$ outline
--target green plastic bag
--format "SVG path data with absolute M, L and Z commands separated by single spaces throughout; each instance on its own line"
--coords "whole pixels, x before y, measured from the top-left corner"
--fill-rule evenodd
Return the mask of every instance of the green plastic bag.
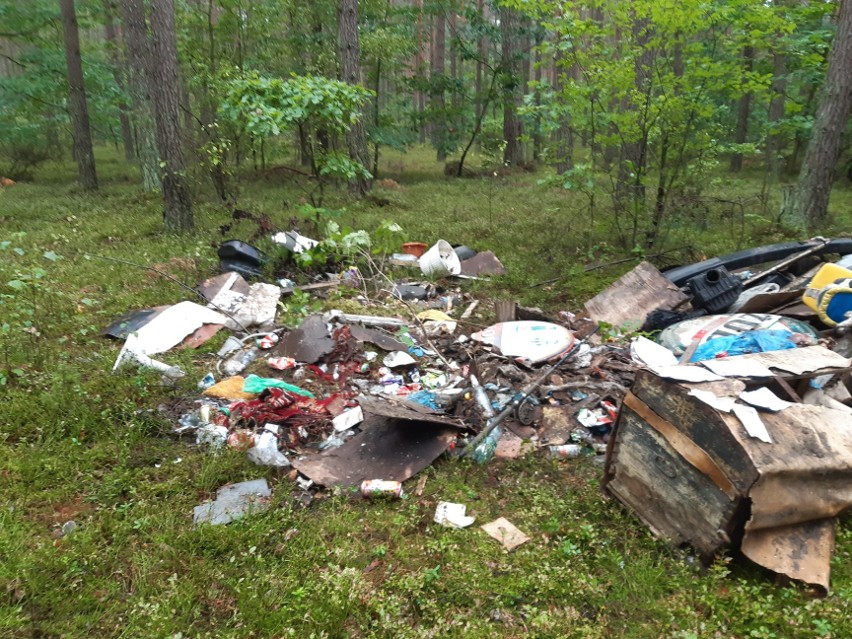
M 272 378 L 262 378 L 253 374 L 247 376 L 244 381 L 243 391 L 247 393 L 259 394 L 264 390 L 268 388 L 280 388 L 299 395 L 311 398 L 315 397 L 311 392 L 281 380 Z

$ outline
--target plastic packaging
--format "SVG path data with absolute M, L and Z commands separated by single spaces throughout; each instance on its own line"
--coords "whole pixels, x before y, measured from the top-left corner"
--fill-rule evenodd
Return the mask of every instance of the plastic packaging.
M 256 436 L 254 446 L 249 449 L 247 455 L 248 459 L 256 464 L 260 465 L 278 467 L 289 467 L 291 462 L 282 454 L 278 448 L 278 440 L 276 434 L 267 430 Z
M 268 388 L 279 388 L 292 393 L 312 398 L 314 397 L 313 393 L 279 379 L 269 378 L 263 378 L 256 375 L 248 375 L 244 381 L 242 390 L 247 393 L 259 394 L 264 390 Z
M 223 365 L 223 369 L 227 375 L 232 376 L 237 375 L 243 371 L 250 364 L 256 359 L 259 353 L 259 349 L 256 346 L 240 352 L 226 361 Z
M 556 458 L 573 458 L 580 457 L 583 452 L 583 446 L 576 444 L 565 444 L 563 445 L 554 445 L 548 447 L 548 451 L 551 457 Z
M 691 279 L 686 283 L 693 296 L 692 303 L 694 307 L 705 309 L 710 313 L 721 313 L 730 307 L 737 299 L 743 289 L 742 282 L 724 267 L 719 266 Z

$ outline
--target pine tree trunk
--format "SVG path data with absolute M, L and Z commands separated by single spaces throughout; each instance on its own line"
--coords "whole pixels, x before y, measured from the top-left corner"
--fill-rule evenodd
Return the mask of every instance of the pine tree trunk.
M 477 41 L 477 57 L 475 79 L 475 115 L 478 120 L 482 108 L 483 98 L 482 94 L 483 86 L 483 70 L 486 57 L 486 45 L 484 37 L 480 36 Z M 477 14 L 484 20 L 485 16 L 484 11 L 484 0 L 477 0 Z
M 792 214 L 793 219 L 802 226 L 810 230 L 818 228 L 826 219 L 830 193 L 835 173 L 835 165 L 842 149 L 843 136 L 852 108 L 852 2 L 845 1 L 840 3 L 836 32 L 828 61 L 828 68 L 814 122 L 812 136 L 808 145 L 795 190 L 790 199 L 786 213 Z
M 748 127 L 752 97 L 752 92 L 750 91 L 743 94 L 739 101 L 738 108 L 737 123 L 734 140 L 735 144 L 743 144 L 747 141 Z M 744 73 L 748 73 L 752 72 L 755 53 L 753 46 L 745 46 L 742 53 Z M 742 170 L 743 155 L 740 151 L 731 155 L 730 164 L 730 170 L 733 172 L 738 172 Z
M 108 45 L 109 57 L 113 72 L 113 76 L 117 86 L 123 92 L 125 88 L 125 83 L 122 75 L 121 48 L 114 22 L 115 8 L 114 0 L 104 0 L 104 25 L 105 35 Z M 135 159 L 135 151 L 132 130 L 128 113 L 128 106 L 123 99 L 119 105 L 119 118 L 122 135 L 125 159 L 131 161 Z
M 143 0 L 123 0 L 122 4 L 123 32 L 127 49 L 127 74 L 133 110 L 133 116 L 136 132 L 136 147 L 142 178 L 142 183 L 144 191 L 155 191 L 161 188 L 158 154 L 156 144 L 155 127 L 147 68 L 151 55 L 151 48 L 145 16 Z
M 167 229 L 180 232 L 192 229 L 194 225 L 190 193 L 186 176 L 180 125 L 178 64 L 173 0 L 151 0 L 151 30 L 153 35 L 152 58 L 149 67 L 149 76 L 155 110 L 157 146 L 160 155 L 164 202 L 164 222 Z
M 776 51 L 773 55 L 773 78 L 771 88 L 771 96 L 768 117 L 768 122 L 771 129 L 778 126 L 785 114 L 785 95 L 787 86 L 786 73 L 786 54 L 782 51 Z M 774 182 L 780 178 L 781 156 L 783 142 L 781 134 L 772 129 L 767 137 L 766 148 L 766 171 Z
M 500 21 L 502 41 L 501 58 L 501 65 L 505 76 L 503 90 L 503 135 L 505 143 L 504 156 L 504 162 L 512 166 L 519 166 L 524 164 L 524 158 L 523 147 L 520 140 L 522 133 L 522 126 L 518 116 L 517 110 L 521 103 L 522 74 L 520 69 L 518 45 L 518 33 L 519 19 L 514 11 L 505 7 L 500 7 Z
M 439 7 L 437 13 L 434 17 L 433 42 L 431 60 L 431 81 L 430 106 L 433 112 L 433 121 L 431 125 L 431 134 L 432 142 L 436 149 L 436 160 L 442 162 L 446 160 L 446 151 L 445 147 L 446 137 L 445 99 L 443 87 L 444 83 L 446 53 L 445 48 L 445 41 L 446 21 L 443 7 Z
M 77 162 L 80 183 L 85 190 L 98 190 L 98 185 L 84 82 L 80 50 L 78 27 L 73 0 L 60 0 L 65 46 L 65 52 L 69 91 L 69 109 L 73 128 L 74 156 Z
M 351 85 L 360 85 L 360 50 L 358 30 L 358 0 L 340 0 L 339 11 L 339 35 L 340 59 L 342 80 Z M 370 159 L 368 150 L 366 129 L 362 117 L 350 126 L 346 133 L 346 139 L 350 159 L 361 164 L 365 169 L 369 167 Z M 351 194 L 364 195 L 370 190 L 370 181 L 363 177 L 350 180 L 349 189 Z

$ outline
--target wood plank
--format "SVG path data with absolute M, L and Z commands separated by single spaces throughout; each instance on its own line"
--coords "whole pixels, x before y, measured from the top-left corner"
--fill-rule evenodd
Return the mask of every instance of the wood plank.
M 641 326 L 649 312 L 658 309 L 672 310 L 687 301 L 689 297 L 663 275 L 651 263 L 643 262 L 620 278 L 604 291 L 585 303 L 586 310 L 591 318 L 598 322 L 605 322 L 616 327 L 634 330 Z

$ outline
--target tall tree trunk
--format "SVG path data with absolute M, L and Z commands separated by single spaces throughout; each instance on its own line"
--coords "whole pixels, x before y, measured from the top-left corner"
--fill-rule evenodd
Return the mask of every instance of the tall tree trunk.
M 358 31 L 358 0 L 340 0 L 339 11 L 339 32 L 341 73 L 343 81 L 351 85 L 360 85 L 360 49 Z M 355 123 L 351 124 L 346 133 L 346 138 L 350 159 L 361 164 L 366 169 L 370 164 L 370 160 L 367 142 L 367 134 L 362 116 Z M 363 176 L 350 181 L 349 188 L 351 194 L 364 195 L 370 190 L 370 181 Z
M 743 144 L 747 141 L 748 133 L 748 124 L 753 93 L 749 91 L 742 95 L 738 103 L 737 123 L 735 133 L 734 142 L 739 145 Z M 742 53 L 743 65 L 744 73 L 748 74 L 752 71 L 755 54 L 753 46 L 744 46 Z M 730 161 L 730 170 L 733 172 L 738 172 L 742 170 L 743 155 L 740 151 L 732 154 Z
M 483 88 L 483 70 L 486 57 L 486 45 L 485 38 L 481 36 L 477 39 L 477 55 L 475 79 L 475 115 L 478 120 L 481 112 L 483 100 L 482 92 Z M 477 13 L 483 22 L 485 18 L 484 9 L 484 0 L 477 0 Z
M 771 97 L 769 106 L 768 121 L 770 129 L 766 143 L 766 170 L 771 179 L 777 182 L 780 176 L 781 159 L 780 155 L 782 150 L 783 141 L 781 135 L 776 129 L 785 114 L 785 95 L 787 86 L 786 71 L 786 54 L 780 50 L 776 50 L 773 55 L 773 78 L 771 88 Z
M 78 165 L 79 180 L 84 190 L 97 190 L 98 185 L 84 82 L 79 41 L 78 27 L 73 0 L 60 0 L 60 4 L 65 44 L 65 52 L 69 92 L 69 109 L 73 127 L 74 155 Z
M 151 28 L 153 36 L 152 56 L 149 78 L 153 92 L 158 149 L 161 161 L 164 204 L 164 222 L 167 229 L 180 232 L 192 229 L 194 225 L 190 193 L 187 181 L 180 127 L 178 62 L 173 0 L 151 0 Z
M 115 0 L 103 0 L 104 12 L 104 26 L 110 62 L 113 70 L 113 76 L 117 86 L 123 92 L 126 87 L 122 73 L 123 66 L 120 54 L 121 49 L 114 22 L 115 8 Z M 119 105 L 119 118 L 122 135 L 125 159 L 131 162 L 135 157 L 135 151 L 131 126 L 126 102 L 122 100 Z
M 835 166 L 842 148 L 843 136 L 852 108 L 852 2 L 845 1 L 840 3 L 837 21 L 837 29 L 828 61 L 828 68 L 814 122 L 812 136 L 808 145 L 797 184 L 788 202 L 789 209 L 785 212 L 792 215 L 793 219 L 802 226 L 810 230 L 818 228 L 826 219 L 830 193 L 835 173 Z
M 542 72 L 543 63 L 542 58 L 541 46 L 543 42 L 543 32 L 540 28 L 536 28 L 533 45 L 534 45 L 534 56 L 531 54 L 533 80 L 535 85 L 534 92 L 534 104 L 536 108 L 534 119 L 532 141 L 533 139 L 533 160 L 539 160 L 542 145 L 541 124 L 541 116 L 538 110 L 542 105 L 541 96 Z
M 430 106 L 433 113 L 431 128 L 432 142 L 436 149 L 436 155 L 437 161 L 442 162 L 446 160 L 446 128 L 444 83 L 446 50 L 445 43 L 446 19 L 443 6 L 441 6 L 434 17 L 433 26 L 433 41 L 431 60 L 431 77 Z
M 416 50 L 414 62 L 414 74 L 421 88 L 415 89 L 413 97 L 414 105 L 414 110 L 419 117 L 418 122 L 418 132 L 419 140 L 421 144 L 426 142 L 426 127 L 422 117 L 425 110 L 426 98 L 420 83 L 425 76 L 425 62 L 423 53 L 424 49 L 424 29 L 423 0 L 415 0 L 415 5 L 417 9 L 416 44 Z
M 151 55 L 151 49 L 144 9 L 143 0 L 122 0 L 123 33 L 127 49 L 127 75 L 133 109 L 133 115 L 136 133 L 136 147 L 142 178 L 143 189 L 148 192 L 161 189 L 158 154 L 156 145 L 155 128 L 148 71 Z
M 521 102 L 522 77 L 519 58 L 518 33 L 519 20 L 517 14 L 511 9 L 500 6 L 500 21 L 502 42 L 501 55 L 501 65 L 504 73 L 503 98 L 503 135 L 505 144 L 504 155 L 504 162 L 512 166 L 522 165 L 524 161 L 523 147 L 520 138 L 522 134 L 522 126 L 518 116 L 517 110 Z

